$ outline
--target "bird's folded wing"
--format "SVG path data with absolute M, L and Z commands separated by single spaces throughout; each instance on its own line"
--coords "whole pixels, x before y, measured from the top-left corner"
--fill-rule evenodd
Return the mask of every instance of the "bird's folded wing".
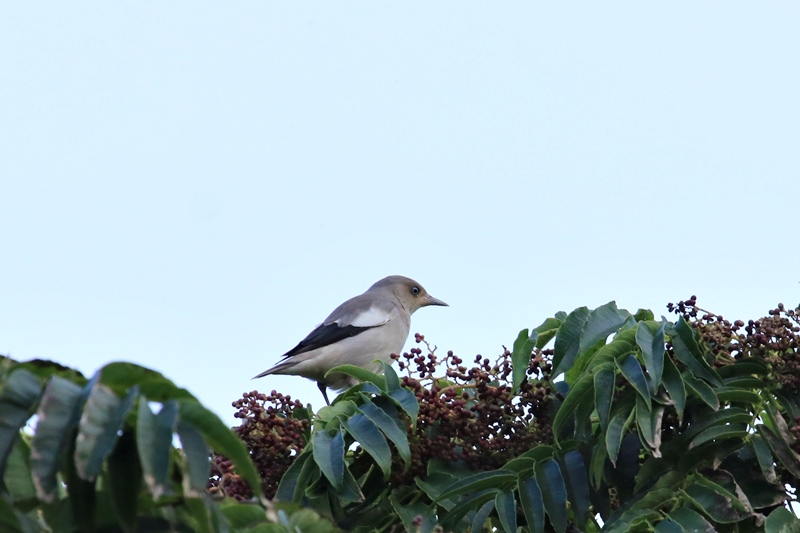
M 361 306 L 354 306 L 350 309 L 342 309 L 343 305 L 329 316 L 325 323 L 319 325 L 296 346 L 284 355 L 285 359 L 326 346 L 357 335 L 367 330 L 385 325 L 397 312 L 394 307 L 375 305 L 367 307 Z

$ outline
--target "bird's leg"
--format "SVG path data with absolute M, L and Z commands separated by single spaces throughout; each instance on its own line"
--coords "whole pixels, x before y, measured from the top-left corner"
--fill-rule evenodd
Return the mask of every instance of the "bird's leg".
M 324 398 L 327 405 L 329 406 L 330 404 L 327 394 L 326 389 L 327 389 L 326 385 L 321 382 L 318 382 L 318 387 Z

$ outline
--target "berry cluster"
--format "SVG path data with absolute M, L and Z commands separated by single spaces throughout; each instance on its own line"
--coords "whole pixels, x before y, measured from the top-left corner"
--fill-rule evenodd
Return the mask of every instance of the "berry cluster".
M 667 305 L 670 311 L 680 315 L 696 329 L 704 343 L 709 346 L 716 358 L 716 365 L 728 364 L 732 358 L 760 357 L 773 366 L 771 378 L 794 393 L 800 391 L 800 306 L 794 309 L 788 309 L 782 304 L 769 311 L 768 316 L 755 320 L 730 322 L 721 316 L 705 310 L 697 306 L 696 296 L 692 296 L 689 300 Z
M 788 430 L 794 439 L 790 446 L 794 451 L 796 453 L 800 453 L 800 417 L 795 417 L 793 426 Z M 795 481 L 796 483 L 796 478 L 789 482 Z
M 262 479 L 264 496 L 270 499 L 274 497 L 281 478 L 304 447 L 306 434 L 310 422 L 306 417 L 296 416 L 300 410 L 304 411 L 301 403 L 290 396 L 273 391 L 268 395 L 254 391 L 243 394 L 242 398 L 232 403 L 233 407 L 237 410 L 234 416 L 242 420 L 241 425 L 233 429 L 246 445 Z M 231 462 L 223 456 L 217 455 L 212 459 L 212 469 L 208 490 L 212 495 L 221 493 L 239 500 L 248 500 L 254 495 L 246 482 L 233 472 Z
M 481 356 L 476 357 L 473 365 L 468 365 L 451 351 L 441 360 L 422 335 L 416 334 L 415 341 L 427 347 L 427 355 L 417 346 L 401 356 L 394 355 L 399 367 L 407 373 L 400 382 L 415 394 L 421 408 L 415 426 L 408 420 L 411 466 L 407 469 L 397 457 L 392 482 L 398 484 L 410 482 L 416 476 L 425 474 L 429 460 L 461 461 L 474 470 L 495 469 L 537 444 L 552 442 L 551 420 L 548 410 L 555 393 L 549 380 L 552 354 L 550 350 L 535 350 L 529 364 L 526 381 L 514 392 L 512 383 L 511 352 L 507 349 L 493 362 Z M 262 478 L 264 496 L 273 498 L 281 478 L 303 448 L 310 421 L 296 412 L 303 407 L 299 402 L 274 391 L 269 396 L 253 390 L 232 404 L 237 410 L 234 416 L 242 420 L 242 424 L 234 430 L 245 443 Z M 244 500 L 251 498 L 252 493 L 245 482 L 233 472 L 231 462 L 218 454 L 213 460 L 209 490 L 210 494 L 222 494 Z M 354 454 L 353 472 L 358 472 L 370 459 L 358 448 Z
M 411 468 L 406 472 L 396 468 L 395 481 L 399 483 L 424 474 L 427 463 L 436 458 L 448 461 L 462 460 L 471 468 L 477 470 L 495 469 L 537 444 L 553 442 L 548 408 L 554 396 L 549 379 L 552 351 L 536 350 L 531 358 L 525 382 L 514 392 L 512 380 L 511 353 L 507 348 L 494 362 L 478 354 L 469 368 L 462 359 L 451 351 L 441 360 L 421 334 L 415 334 L 415 342 L 426 345 L 427 355 L 417 346 L 401 356 L 394 355 L 400 369 L 408 374 L 401 378 L 402 385 L 414 392 L 421 407 L 415 430 L 409 437 L 412 456 Z
M 669 311 L 681 316 L 695 329 L 719 362 L 723 364 L 729 363 L 731 359 L 744 356 L 741 338 L 738 334 L 739 329 L 745 324 L 740 320 L 732 323 L 721 316 L 697 307 L 697 299 L 694 295 L 687 300 L 678 302 L 677 304 L 669 303 L 667 307 Z

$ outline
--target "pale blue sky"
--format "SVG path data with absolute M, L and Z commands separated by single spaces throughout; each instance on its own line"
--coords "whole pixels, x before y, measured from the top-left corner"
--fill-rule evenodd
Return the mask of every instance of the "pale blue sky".
M 16 358 L 50 358 L 90 373 L 112 359 L 131 361 L 160 370 L 232 422 L 230 403 L 244 390 L 277 388 L 320 406 L 316 385 L 301 378 L 269 377 L 253 382 L 250 378 L 273 364 L 338 304 L 389 273 L 412 276 L 452 307 L 423 309 L 414 316 L 412 330 L 466 357 L 497 354 L 520 331 L 559 311 L 616 300 L 622 308 L 647 307 L 665 315 L 665 304 L 697 293 L 700 304 L 731 317 L 753 318 L 778 302 L 800 302 L 800 247 L 796 230 L 800 189 L 800 5 L 796 2 L 593 2 L 263 2 L 244 3 L 5 2 L 0 11 L 0 351 Z

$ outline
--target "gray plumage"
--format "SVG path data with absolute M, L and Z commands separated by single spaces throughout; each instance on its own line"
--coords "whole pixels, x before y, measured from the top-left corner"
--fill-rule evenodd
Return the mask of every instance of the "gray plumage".
M 339 306 L 295 347 L 284 354 L 279 363 L 258 375 L 253 379 L 274 374 L 298 375 L 316 381 L 328 404 L 326 388 L 341 390 L 358 383 L 352 377 L 342 374 L 325 375 L 331 368 L 345 364 L 352 364 L 375 372 L 381 368 L 374 360 L 389 362 L 391 353 L 399 353 L 405 343 L 410 330 L 410 316 L 419 308 L 430 305 L 448 306 L 444 302 L 429 295 L 421 285 L 412 279 L 401 276 L 389 276 L 375 283 L 364 293 L 348 300 Z

